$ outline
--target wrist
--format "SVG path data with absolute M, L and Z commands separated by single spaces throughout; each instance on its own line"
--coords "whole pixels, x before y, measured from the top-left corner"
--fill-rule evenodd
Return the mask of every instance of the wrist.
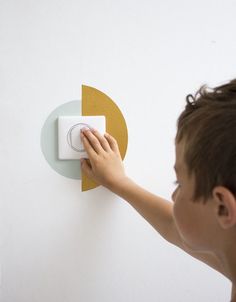
M 124 195 L 121 193 L 124 193 L 128 188 L 132 182 L 132 181 L 129 177 L 125 176 L 121 178 L 116 180 L 117 181 L 111 181 L 109 185 L 107 187 L 109 190 L 118 195 Z

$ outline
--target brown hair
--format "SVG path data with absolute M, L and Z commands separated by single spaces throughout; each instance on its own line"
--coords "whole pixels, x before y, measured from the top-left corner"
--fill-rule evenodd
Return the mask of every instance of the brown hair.
M 184 160 L 187 167 L 189 178 L 194 174 L 195 180 L 195 191 L 193 197 L 194 202 L 203 197 L 204 204 L 212 195 L 212 191 L 215 186 L 220 185 L 226 187 L 236 196 L 236 78 L 225 84 L 214 88 L 209 91 L 205 83 L 194 95 L 190 94 L 186 96 L 186 105 L 184 110 L 180 115 L 177 122 L 177 133 L 174 143 L 185 142 Z

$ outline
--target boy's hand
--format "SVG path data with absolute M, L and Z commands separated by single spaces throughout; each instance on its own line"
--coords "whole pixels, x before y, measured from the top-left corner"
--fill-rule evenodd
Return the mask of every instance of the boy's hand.
M 83 171 L 89 178 L 111 190 L 119 183 L 125 181 L 126 177 L 122 160 L 116 140 L 112 136 L 107 133 L 103 136 L 95 129 L 81 129 L 81 139 L 83 143 L 85 149 L 88 155 L 89 159 L 81 159 L 81 167 Z

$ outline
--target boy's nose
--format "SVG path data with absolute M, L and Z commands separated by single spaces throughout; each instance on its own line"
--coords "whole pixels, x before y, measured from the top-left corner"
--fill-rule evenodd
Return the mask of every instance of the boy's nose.
M 176 189 L 172 194 L 172 196 L 171 197 L 173 202 L 175 202 Z

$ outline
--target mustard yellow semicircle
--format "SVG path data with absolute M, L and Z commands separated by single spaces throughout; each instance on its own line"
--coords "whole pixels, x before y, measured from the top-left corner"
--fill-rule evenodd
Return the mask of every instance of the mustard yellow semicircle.
M 121 111 L 112 99 L 102 92 L 90 86 L 82 85 L 82 116 L 89 116 L 104 115 L 106 119 L 106 131 L 114 137 L 117 141 L 122 159 L 124 159 L 126 153 L 128 142 L 128 133 L 126 123 Z M 89 179 L 82 171 L 82 191 L 86 191 L 94 188 L 100 185 Z

